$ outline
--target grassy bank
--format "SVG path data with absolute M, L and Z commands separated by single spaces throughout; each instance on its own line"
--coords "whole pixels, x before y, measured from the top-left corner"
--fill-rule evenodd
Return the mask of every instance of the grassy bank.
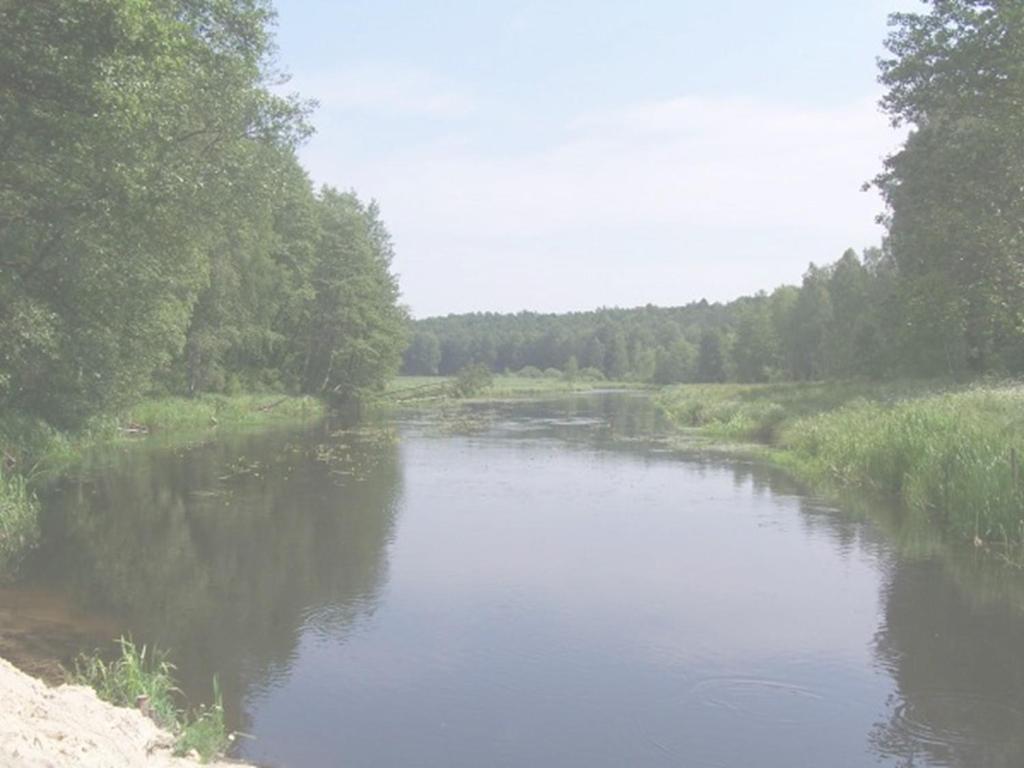
M 119 656 L 108 662 L 98 655 L 80 657 L 76 664 L 74 682 L 94 688 L 101 699 L 117 706 L 139 708 L 161 727 L 171 732 L 176 737 L 175 752 L 181 756 L 195 752 L 204 762 L 222 756 L 231 744 L 231 738 L 227 731 L 219 690 L 214 679 L 214 702 L 212 706 L 188 710 L 179 705 L 180 695 L 173 676 L 174 668 L 163 653 L 137 646 L 129 639 L 121 638 Z
M 25 552 L 33 546 L 38 536 L 38 506 L 31 488 L 36 481 L 59 472 L 75 462 L 89 449 L 122 441 L 136 440 L 154 433 L 187 433 L 224 427 L 257 426 L 280 422 L 321 418 L 325 413 L 325 405 L 313 398 L 269 394 L 232 396 L 206 395 L 195 398 L 166 398 L 146 400 L 114 416 L 95 419 L 75 433 L 61 432 L 43 422 L 12 414 L 0 414 L 0 581 L 12 575 Z
M 769 456 L 807 480 L 838 489 L 862 488 L 896 496 L 905 507 L 928 515 L 934 522 L 962 537 L 989 542 L 1019 543 L 1024 540 L 1024 386 L 1010 384 L 963 387 L 917 383 L 852 383 L 739 386 L 692 386 L 669 389 L 659 396 L 659 404 L 677 425 L 717 438 L 758 441 L 769 446 Z
M 571 381 L 561 377 L 528 377 L 509 375 L 498 375 L 493 377 L 492 383 L 474 396 L 460 399 L 468 401 L 482 401 L 537 397 L 585 392 L 603 389 L 624 389 L 642 387 L 641 384 L 618 381 L 576 379 Z M 456 377 L 430 376 L 400 376 L 391 381 L 379 401 L 382 405 L 422 405 L 459 399 L 453 395 L 452 386 Z
M 13 415 L 0 415 L 0 447 L 10 468 L 22 475 L 30 477 L 40 470 L 48 470 L 74 460 L 89 448 L 161 432 L 195 431 L 223 426 L 256 426 L 281 421 L 318 418 L 324 416 L 325 408 L 321 402 L 313 398 L 267 394 L 230 396 L 205 395 L 194 398 L 171 397 L 148 399 L 115 415 L 93 419 L 81 429 L 72 433 L 59 431 L 42 422 Z

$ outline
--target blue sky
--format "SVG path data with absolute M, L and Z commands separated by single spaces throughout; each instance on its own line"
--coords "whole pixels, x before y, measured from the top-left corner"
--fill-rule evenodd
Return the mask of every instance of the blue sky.
M 922 8 L 919 0 L 753 0 L 613 2 L 574 0 L 511 3 L 278 0 L 280 65 L 293 76 L 290 88 L 321 103 L 313 119 L 318 133 L 301 152 L 312 178 L 378 199 L 395 240 L 403 298 L 417 317 L 475 310 L 564 310 L 725 299 L 798 280 L 810 261 L 833 261 L 846 248 L 877 244 L 881 234 L 873 218 L 882 209 L 876 194 L 859 191 L 900 139 L 877 109 L 876 63 L 890 11 Z

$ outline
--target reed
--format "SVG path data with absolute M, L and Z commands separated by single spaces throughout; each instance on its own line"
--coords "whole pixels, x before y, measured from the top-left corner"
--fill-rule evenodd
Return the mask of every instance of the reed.
M 159 725 L 176 735 L 175 752 L 181 755 L 196 752 L 204 762 L 224 755 L 232 740 L 226 728 L 220 691 L 216 679 L 213 684 L 214 704 L 188 711 L 178 705 L 182 697 L 174 679 L 174 667 L 162 651 L 137 645 L 129 638 L 122 637 L 119 641 L 119 654 L 113 661 L 106 661 L 98 654 L 80 656 L 75 664 L 74 681 L 92 687 L 100 698 L 116 706 L 139 708 Z

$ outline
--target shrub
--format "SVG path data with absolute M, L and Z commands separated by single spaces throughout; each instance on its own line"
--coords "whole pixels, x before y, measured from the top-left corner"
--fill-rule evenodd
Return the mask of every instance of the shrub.
M 492 385 L 493 381 L 493 374 L 488 366 L 481 364 L 474 364 L 463 368 L 458 372 L 455 379 L 451 384 L 451 392 L 454 397 L 462 398 L 471 397 L 478 394 Z

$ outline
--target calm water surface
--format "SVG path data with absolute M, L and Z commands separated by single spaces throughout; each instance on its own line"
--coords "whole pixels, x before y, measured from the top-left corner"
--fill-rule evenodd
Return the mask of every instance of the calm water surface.
M 236 755 L 270 766 L 710 766 L 1024 766 L 1024 577 L 950 548 L 892 516 L 835 510 L 763 465 L 668 448 L 659 438 L 657 414 L 645 396 L 609 394 L 555 401 L 482 407 L 442 418 L 408 417 L 347 432 L 318 427 L 226 436 L 182 448 L 149 443 L 106 455 L 46 492 L 45 542 L 23 585 L 0 594 L 0 639 L 11 656 L 68 654 L 125 632 L 171 649 L 190 699 L 201 702 L 218 674 L 231 724 L 245 733 Z

